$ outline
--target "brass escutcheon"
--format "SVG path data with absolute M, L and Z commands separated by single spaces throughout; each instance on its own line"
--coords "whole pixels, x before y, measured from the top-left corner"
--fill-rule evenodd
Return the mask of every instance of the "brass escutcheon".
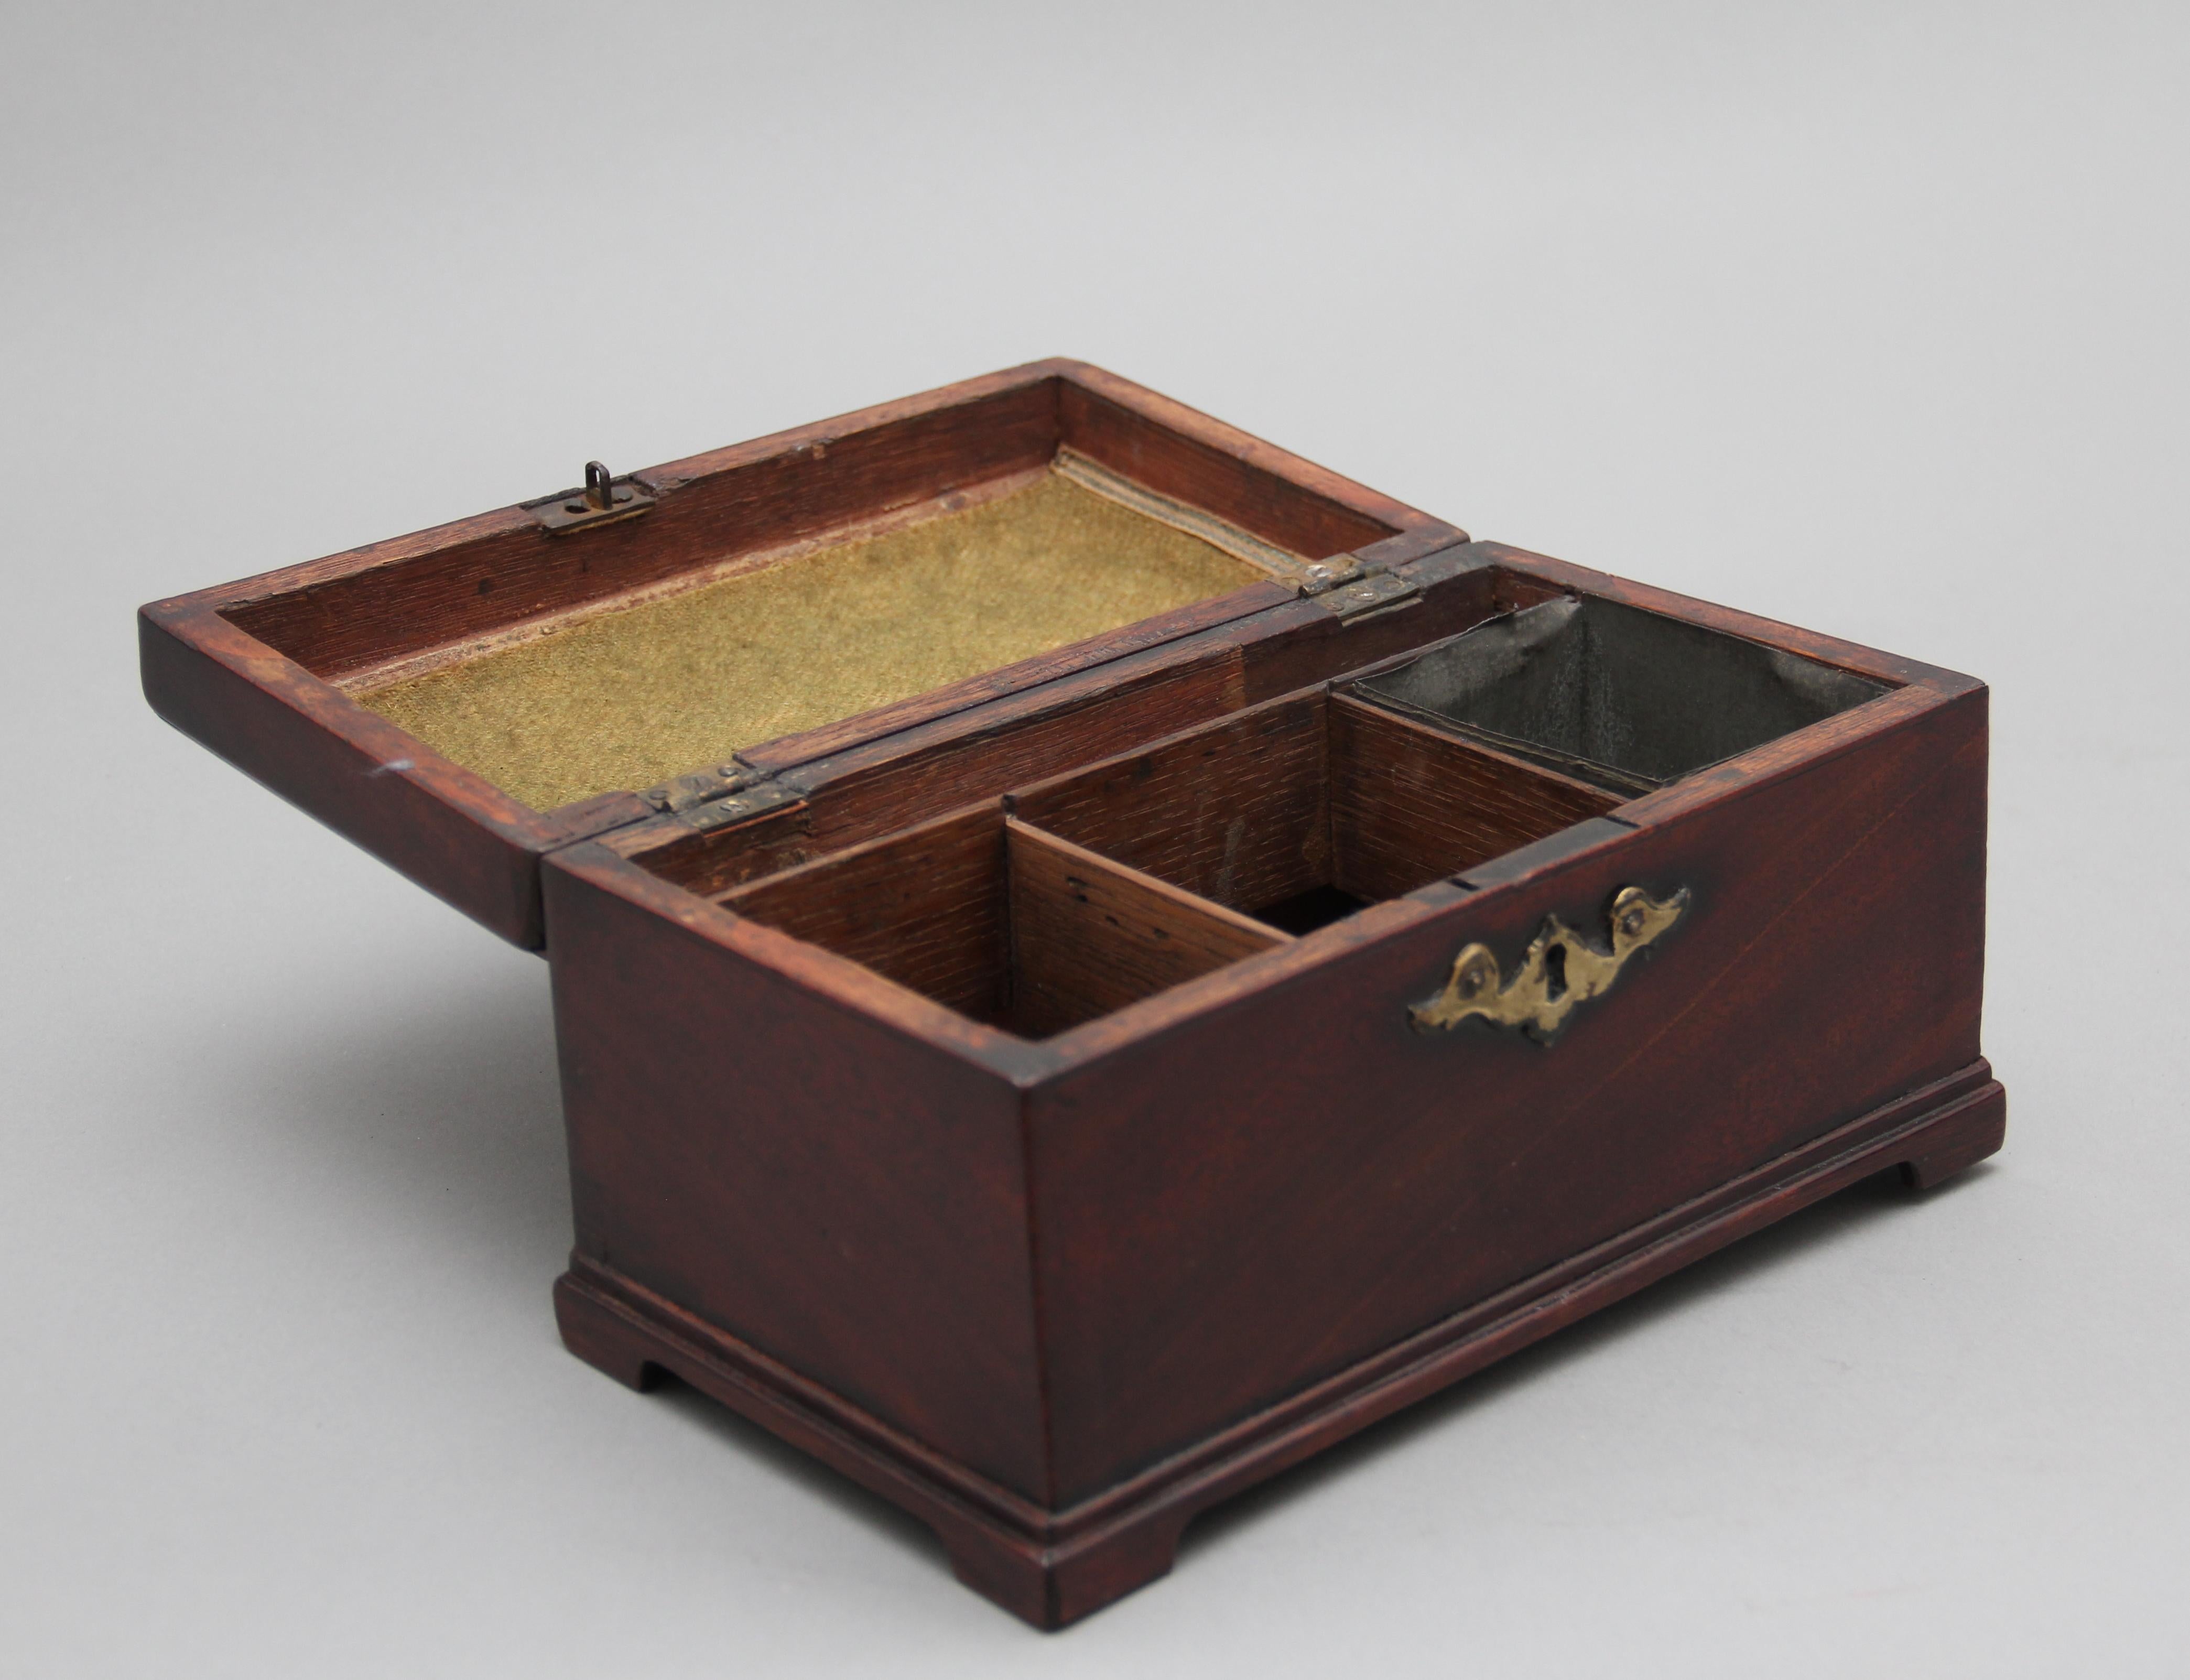
M 1601 951 L 1555 917 L 1546 918 L 1511 980 L 1501 982 L 1501 967 L 1488 945 L 1472 942 L 1458 953 L 1444 987 L 1435 996 L 1410 1007 L 1410 1021 L 1417 1031 L 1449 1030 L 1473 1017 L 1522 1030 L 1541 1042 L 1551 1042 L 1576 1006 L 1608 990 L 1630 956 L 1651 944 L 1680 919 L 1691 898 L 1685 887 L 1662 901 L 1632 884 L 1620 889 L 1608 913 L 1611 949 Z

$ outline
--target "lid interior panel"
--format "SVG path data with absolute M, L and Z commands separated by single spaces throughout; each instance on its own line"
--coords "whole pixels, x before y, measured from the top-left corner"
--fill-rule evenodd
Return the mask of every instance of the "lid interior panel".
M 565 620 L 513 644 L 354 693 L 360 702 L 536 809 L 550 809 L 613 790 L 644 788 L 786 735 L 820 727 L 1266 580 L 1291 559 L 1268 545 L 1225 541 L 1210 525 L 1191 531 L 1101 493 L 1052 466 L 973 504 L 835 542 L 807 545 L 765 565 L 640 603 Z
M 1056 674 L 1056 656 L 1098 664 L 1133 646 L 1211 621 L 1235 597 L 1241 614 L 1283 601 L 1274 591 L 1313 562 L 1435 523 L 1106 374 L 1076 364 L 1040 364 L 636 474 L 655 497 L 645 515 L 593 529 L 548 531 L 526 504 L 244 582 L 215 609 L 229 622 L 521 804 L 542 812 L 713 772 L 740 751 L 874 715 L 886 734 L 892 710 L 994 676 L 1011 689 Z

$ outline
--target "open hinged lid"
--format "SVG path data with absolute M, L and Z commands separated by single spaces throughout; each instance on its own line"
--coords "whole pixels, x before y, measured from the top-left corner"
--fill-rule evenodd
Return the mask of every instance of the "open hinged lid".
M 916 729 L 990 728 L 987 712 L 1043 690 L 1069 706 L 1109 667 L 1252 619 L 1267 637 L 1311 634 L 1409 604 L 1427 558 L 1467 541 L 1466 534 L 1098 369 L 1062 360 L 1032 365 L 620 479 L 590 469 L 586 486 L 427 531 L 145 607 L 139 617 L 145 693 L 168 720 L 508 939 L 540 945 L 538 858 L 556 848 L 668 811 L 703 829 L 788 796 L 779 778 L 801 766 Z

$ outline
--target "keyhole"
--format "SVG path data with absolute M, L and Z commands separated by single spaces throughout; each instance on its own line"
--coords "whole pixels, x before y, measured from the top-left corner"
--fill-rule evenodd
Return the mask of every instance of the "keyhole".
M 1567 951 L 1564 943 L 1555 943 L 1547 948 L 1545 957 L 1546 995 L 1547 1001 L 1557 1001 L 1566 990 L 1565 971 Z

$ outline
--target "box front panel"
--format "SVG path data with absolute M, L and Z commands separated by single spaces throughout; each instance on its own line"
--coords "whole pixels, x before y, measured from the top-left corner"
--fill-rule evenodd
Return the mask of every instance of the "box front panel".
M 544 873 L 578 1253 L 673 1302 L 947 1457 L 1030 1498 L 1042 1493 L 1041 1411 L 1036 1382 L 1017 1090 L 998 1076 L 800 985 L 796 980 L 586 877 L 587 846 L 551 860 Z M 757 928 L 746 938 L 789 944 Z
M 1559 845 L 1474 871 L 1448 907 L 1381 939 L 1333 942 L 1331 960 L 1110 1051 L 1035 1093 L 1030 1127 L 1032 1189 L 1059 1501 L 1084 1498 L 1287 1395 L 1977 1059 L 1982 965 L 1986 722 L 1982 690 L 1946 699 L 1910 690 L 1850 718 L 1830 757 L 1790 737 L 1771 776 L 1665 794 L 1628 809 L 1639 827 L 1598 818 Z M 1448 1031 L 1416 1030 L 1409 1011 L 1440 993 L 1461 950 L 1481 941 L 1511 974 L 1551 916 L 1603 946 L 1612 898 L 1625 886 L 1688 898 L 1684 913 L 1604 994 L 1575 1007 L 1552 1043 L 1472 1019 Z

